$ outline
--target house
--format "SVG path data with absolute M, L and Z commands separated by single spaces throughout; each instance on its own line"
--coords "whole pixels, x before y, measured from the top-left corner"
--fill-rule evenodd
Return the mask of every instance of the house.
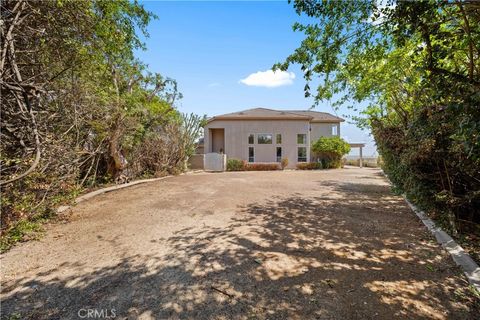
M 209 119 L 204 129 L 204 153 L 224 153 L 229 158 L 235 158 L 245 160 L 249 162 L 280 162 L 282 158 L 287 158 L 289 163 L 288 167 L 294 168 L 298 162 L 307 162 L 313 160 L 310 150 L 311 143 L 321 137 L 340 136 L 340 124 L 345 119 L 323 112 L 304 110 L 275 110 L 264 108 L 255 108 L 247 110 L 216 116 Z

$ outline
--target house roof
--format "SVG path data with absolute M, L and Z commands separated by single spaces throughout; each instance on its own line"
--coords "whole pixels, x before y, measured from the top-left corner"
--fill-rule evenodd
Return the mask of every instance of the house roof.
M 215 120 L 307 120 L 313 122 L 341 122 L 345 120 L 328 113 L 305 110 L 276 110 L 264 108 L 255 108 L 232 113 L 220 115 L 210 118 L 208 122 Z
M 312 117 L 312 122 L 341 122 L 345 121 L 344 119 L 333 115 L 329 113 L 310 110 L 287 110 L 287 112 L 299 114 L 303 115 L 307 115 Z

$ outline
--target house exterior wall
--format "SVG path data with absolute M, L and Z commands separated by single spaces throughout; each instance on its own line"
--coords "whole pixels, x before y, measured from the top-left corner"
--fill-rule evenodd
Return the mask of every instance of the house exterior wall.
M 313 122 L 312 124 L 311 122 L 311 138 L 312 142 L 314 142 L 323 136 L 328 137 L 332 137 L 332 128 L 333 126 L 337 126 L 337 136 L 340 136 L 340 123 L 317 123 Z
M 332 131 L 333 133 L 332 127 L 335 126 L 337 127 L 337 136 L 340 136 L 340 123 L 317 123 L 313 122 L 312 124 L 311 122 L 311 142 L 312 144 L 316 141 L 322 136 L 327 137 L 331 137 L 333 136 Z M 314 154 L 311 151 L 310 156 L 310 161 L 314 162 L 317 161 Z
M 217 132 L 210 129 L 224 129 L 224 151 L 228 158 L 236 158 L 248 161 L 248 147 L 254 147 L 255 153 L 255 162 L 276 162 L 276 147 L 282 147 L 282 158 L 288 158 L 289 162 L 289 167 L 294 168 L 297 163 L 297 147 L 302 146 L 307 147 L 307 159 L 310 159 L 310 123 L 306 120 L 213 120 L 206 125 L 205 132 L 205 150 L 212 150 L 213 136 L 212 132 Z M 272 144 L 258 144 L 258 134 L 272 134 L 273 139 Z M 297 134 L 306 134 L 307 140 L 305 145 L 297 145 Z M 255 134 L 254 144 L 248 144 L 248 138 L 249 134 Z M 276 134 L 282 134 L 282 143 L 277 145 L 276 141 Z

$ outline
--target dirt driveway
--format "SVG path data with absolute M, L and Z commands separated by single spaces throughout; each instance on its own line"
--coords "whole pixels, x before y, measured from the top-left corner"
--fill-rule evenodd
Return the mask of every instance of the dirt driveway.
M 480 312 L 466 281 L 447 254 L 439 247 L 400 197 L 394 196 L 379 170 L 364 168 L 309 172 L 305 171 L 268 172 L 208 173 L 185 175 L 105 194 L 76 207 L 64 222 L 50 225 L 46 236 L 39 241 L 25 243 L 2 255 L 2 318 L 61 319 L 88 319 L 87 314 L 120 319 L 382 319 L 400 318 L 474 319 Z

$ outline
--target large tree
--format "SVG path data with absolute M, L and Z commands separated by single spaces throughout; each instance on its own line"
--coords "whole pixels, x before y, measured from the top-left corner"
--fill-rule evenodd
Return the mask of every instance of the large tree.
M 182 168 L 188 152 L 178 151 L 178 140 L 184 130 L 190 130 L 191 124 L 184 125 L 174 103 L 181 97 L 175 80 L 148 71 L 148 67 L 134 57 L 134 50 L 144 48 L 141 36 L 148 36 L 145 28 L 154 15 L 146 10 L 136 1 L 71 0 L 45 1 L 7 0 L 1 2 L 1 26 L 0 83 L 2 103 L 1 129 L 2 232 L 21 217 L 31 218 L 50 214 L 55 205 L 87 186 L 114 180 L 127 173 L 132 177 L 157 174 L 156 170 L 172 172 Z M 181 149 L 189 148 L 188 142 L 182 142 Z M 172 143 L 158 145 L 157 141 L 168 141 Z
M 299 64 L 308 83 L 305 89 L 305 96 L 313 95 L 317 107 L 323 100 L 336 98 L 335 105 L 357 106 L 361 101 L 369 103 L 361 118 L 357 118 L 359 125 L 369 126 L 374 136 L 380 153 L 385 161 L 385 169 L 397 186 L 420 204 L 447 216 L 453 229 L 457 229 L 456 222 L 466 222 L 461 225 L 470 228 L 472 222 L 479 223 L 480 189 L 480 115 L 478 106 L 480 102 L 480 4 L 475 1 L 376 1 L 331 1 L 293 1 L 296 12 L 308 23 L 296 23 L 292 28 L 305 34 L 305 38 L 293 53 L 274 67 L 285 70 L 292 64 Z M 318 80 L 320 84 L 312 91 L 310 87 L 311 80 Z

